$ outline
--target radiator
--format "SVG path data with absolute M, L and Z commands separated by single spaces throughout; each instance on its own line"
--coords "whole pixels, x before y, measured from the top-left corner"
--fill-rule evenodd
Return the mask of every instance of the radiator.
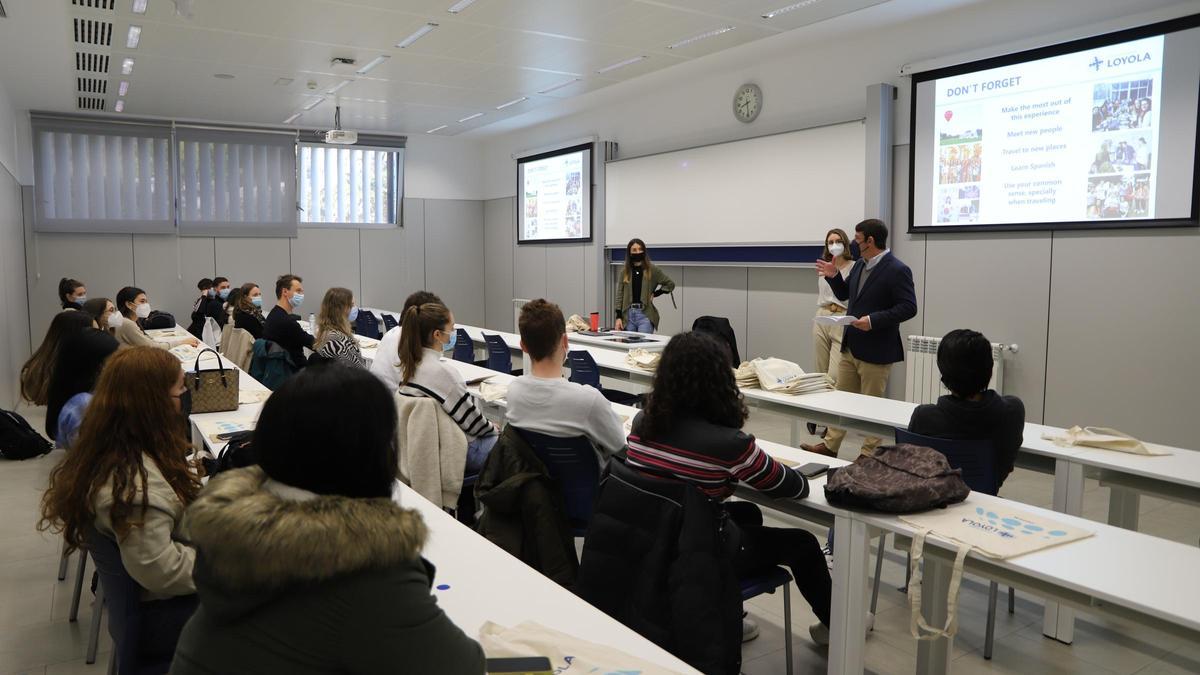
M 905 401 L 921 404 L 936 402 L 938 397 L 950 393 L 942 384 L 937 362 L 937 352 L 941 338 L 925 336 L 908 336 L 908 344 L 905 391 Z M 1018 348 L 1016 344 L 1010 345 L 992 343 L 993 372 L 989 387 L 1003 394 L 1004 361 L 1003 356 L 1004 351 L 1016 352 Z

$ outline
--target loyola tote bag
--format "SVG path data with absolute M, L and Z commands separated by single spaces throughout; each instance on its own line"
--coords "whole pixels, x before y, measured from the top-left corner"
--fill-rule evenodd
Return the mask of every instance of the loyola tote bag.
M 203 349 L 197 356 L 193 369 L 185 372 L 185 384 L 191 395 L 193 413 L 205 413 L 237 410 L 239 403 L 239 371 L 233 367 L 227 367 L 218 353 L 212 349 Z M 205 353 L 211 353 L 217 358 L 217 367 L 213 369 L 202 369 L 200 362 Z

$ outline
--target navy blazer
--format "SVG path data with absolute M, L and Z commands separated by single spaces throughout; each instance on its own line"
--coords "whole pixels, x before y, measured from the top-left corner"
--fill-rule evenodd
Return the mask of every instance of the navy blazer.
M 837 298 L 848 302 L 847 314 L 859 318 L 870 316 L 872 329 L 868 332 L 846 325 L 842 343 L 842 352 L 848 351 L 858 360 L 876 364 L 887 364 L 904 361 L 904 350 L 899 330 L 899 324 L 916 316 L 917 307 L 911 269 L 889 252 L 874 267 L 858 293 L 852 293 L 866 265 L 866 259 L 858 260 L 844 280 L 840 273 L 826 279 Z

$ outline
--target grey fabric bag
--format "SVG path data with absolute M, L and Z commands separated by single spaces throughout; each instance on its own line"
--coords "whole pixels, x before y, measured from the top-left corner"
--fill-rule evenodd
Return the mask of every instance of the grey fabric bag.
M 860 455 L 854 463 L 831 472 L 824 489 L 827 500 L 834 505 L 866 508 L 893 513 L 914 513 L 963 501 L 971 491 L 961 477 L 961 470 L 951 468 L 945 456 L 931 448 L 906 444 L 878 447 L 872 455 Z

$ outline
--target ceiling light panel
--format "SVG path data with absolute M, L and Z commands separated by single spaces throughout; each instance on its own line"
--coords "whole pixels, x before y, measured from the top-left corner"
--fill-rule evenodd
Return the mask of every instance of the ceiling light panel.
M 126 96 L 128 92 L 129 88 L 129 81 L 121 81 L 119 85 L 118 95 L 122 97 Z
M 405 48 L 409 47 L 423 37 L 438 28 L 440 25 L 434 22 L 429 22 L 424 25 L 408 36 L 396 44 L 395 47 L 400 48 Z
M 148 0 L 132 0 L 131 11 L 136 14 L 145 14 L 147 10 Z
M 131 75 L 134 65 L 134 59 L 127 57 L 122 60 L 121 73 L 124 75 Z
M 124 111 L 125 104 L 124 100 L 119 99 L 114 106 L 114 110 L 119 113 Z
M 464 123 L 478 118 L 483 116 L 484 114 L 482 111 L 477 113 L 473 114 L 466 117 L 458 120 L 459 123 Z
M 772 19 L 776 17 L 808 6 L 820 1 L 818 0 L 804 0 L 765 13 L 761 15 L 763 19 Z
M 355 81 L 351 79 L 345 79 L 340 82 L 327 90 L 326 94 L 335 94 L 342 89 Z
M 523 96 L 518 98 L 504 103 L 500 105 L 496 106 L 496 110 L 501 110 L 512 106 L 528 100 L 528 97 Z
M 627 59 L 604 67 L 598 70 L 596 74 L 605 74 L 639 62 L 646 59 L 646 56 L 642 55 Z
M 375 68 L 382 64 L 392 57 L 389 55 L 381 55 L 365 64 L 356 71 L 356 74 L 361 75 L 365 75 Z
M 445 129 L 450 125 L 444 124 L 437 127 L 430 129 L 425 132 L 428 134 L 432 134 L 444 129 Z
M 476 2 L 476 0 L 459 0 L 447 9 L 448 13 L 453 14 L 458 14 Z
M 302 107 L 304 111 L 309 111 L 316 107 L 325 101 L 325 97 L 320 97 L 314 99 Z
M 303 112 L 298 112 L 293 114 L 284 120 L 282 124 L 290 124 L 292 123 L 303 115 Z
M 128 31 L 126 43 L 126 48 L 131 49 L 136 49 L 139 44 L 142 31 L 142 27 L 138 25 L 130 25 Z
M 539 94 L 547 94 L 581 81 L 582 78 L 573 78 L 568 80 L 567 80 L 538 91 Z
M 734 26 L 725 26 L 720 28 L 708 31 L 707 32 L 692 36 L 671 44 L 666 47 L 669 49 L 676 49 L 736 30 Z

